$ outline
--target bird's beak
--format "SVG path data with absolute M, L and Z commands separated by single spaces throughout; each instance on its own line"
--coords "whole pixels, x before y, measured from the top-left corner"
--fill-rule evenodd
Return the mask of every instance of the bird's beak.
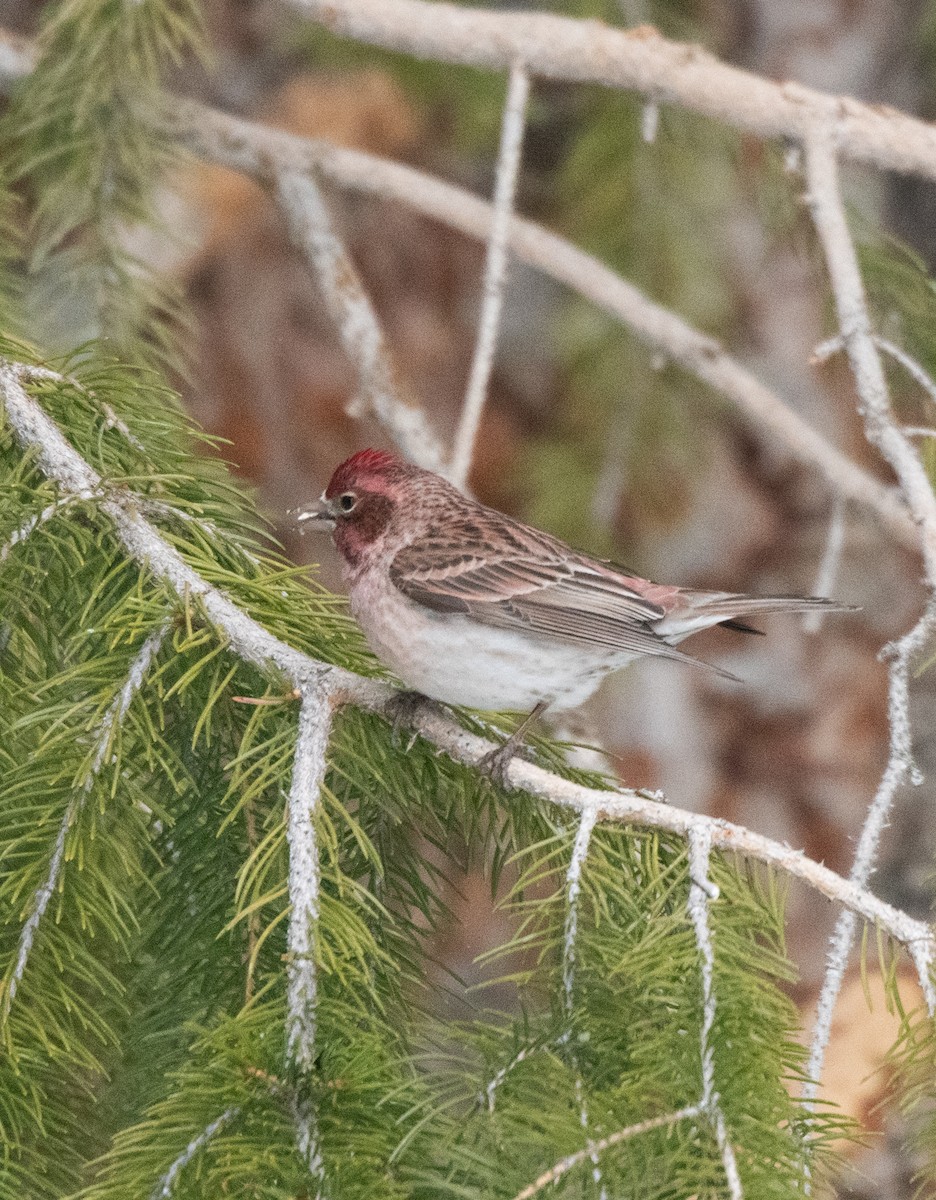
M 336 522 L 336 513 L 331 502 L 323 496 L 319 501 L 307 507 L 298 508 L 291 510 L 291 514 L 303 533 L 308 530 L 325 531 L 330 531 L 334 529 Z

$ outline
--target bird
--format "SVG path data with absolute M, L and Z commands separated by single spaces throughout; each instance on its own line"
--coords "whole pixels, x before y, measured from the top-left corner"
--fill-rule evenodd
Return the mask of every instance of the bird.
M 704 591 L 651 582 L 617 564 L 577 550 L 556 537 L 473 500 L 441 476 L 381 449 L 362 449 L 337 466 L 317 505 L 299 512 L 298 520 L 330 533 L 341 558 L 352 611 L 375 655 L 416 695 L 446 704 L 484 710 L 529 713 L 514 733 L 484 764 L 503 783 L 509 762 L 532 723 L 549 708 L 558 715 L 581 706 L 608 675 L 644 655 L 735 677 L 676 648 L 689 635 L 717 624 L 742 633 L 761 633 L 743 618 L 781 612 L 855 611 L 854 607 L 827 598 Z

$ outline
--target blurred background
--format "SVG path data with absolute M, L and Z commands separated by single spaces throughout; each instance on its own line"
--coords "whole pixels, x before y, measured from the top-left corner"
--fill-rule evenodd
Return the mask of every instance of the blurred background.
M 812 592 L 835 504 L 823 482 L 746 427 L 729 404 L 681 371 L 657 361 L 618 324 L 539 273 L 513 262 L 498 354 L 470 485 L 479 498 L 663 582 L 742 591 Z M 836 445 L 884 479 L 887 473 L 863 439 L 850 377 L 841 356 L 813 364 L 812 352 L 833 327 L 824 275 L 801 201 L 802 180 L 783 152 L 692 115 L 663 108 L 654 140 L 645 141 L 640 101 L 598 88 L 534 82 L 517 209 L 572 239 L 726 346 Z M 863 606 L 860 616 L 834 616 L 810 634 L 798 618 L 769 618 L 761 640 L 719 630 L 692 641 L 691 650 L 743 677 L 740 687 L 665 663 L 638 664 L 610 682 L 582 718 L 582 732 L 603 744 L 624 784 L 663 788 L 671 802 L 739 821 L 847 873 L 855 839 L 886 758 L 886 672 L 876 653 L 915 620 L 923 598 L 918 561 L 859 513 L 849 511 L 835 597 Z M 379 428 L 347 415 L 357 384 L 308 269 L 290 246 L 281 218 L 256 186 L 220 168 L 186 164 L 167 174 L 159 202 L 167 234 L 127 232 L 134 251 L 179 283 L 192 315 L 186 372 L 175 379 L 191 412 L 209 433 L 229 439 L 222 452 L 254 486 L 279 538 L 298 561 L 317 562 L 331 587 L 342 586 L 330 546 L 296 536 L 286 511 L 318 495 L 336 464 L 357 448 L 389 444 Z M 232 112 L 402 161 L 490 196 L 505 79 L 484 73 L 412 60 L 339 41 L 268 0 L 207 0 L 213 64 L 180 66 L 172 87 Z M 929 117 L 936 107 L 936 4 L 931 0 L 569 0 L 527 5 L 629 26 L 651 24 L 671 38 L 700 43 L 729 63 Z M 402 369 L 438 433 L 449 442 L 458 417 L 474 341 L 484 246 L 393 203 L 330 190 L 328 199 Z M 847 189 L 878 329 L 936 369 L 935 304 L 928 273 L 936 256 L 933 185 L 850 169 Z M 936 674 L 923 670 L 915 684 L 913 715 L 926 786 L 900 796 L 875 887 L 883 897 L 917 915 L 931 914 L 933 885 Z M 829 1067 L 832 1088 L 841 1054 L 841 1100 L 872 1127 L 897 1119 L 870 1112 L 882 1085 L 870 1078 L 888 1045 L 886 1014 L 845 996 Z M 450 897 L 458 915 L 439 956 L 470 982 L 475 956 L 505 935 L 483 880 L 466 877 Z M 38 343 L 64 351 L 90 335 L 80 285 L 69 282 L 67 303 L 48 301 L 67 283 L 53 258 L 27 283 Z M 789 901 L 789 949 L 801 972 L 795 998 L 807 1009 L 820 979 L 832 911 L 794 888 Z M 850 1195 L 900 1195 L 911 1166 L 881 1152 L 881 1142 L 843 1189 Z M 929 402 L 903 373 L 891 372 L 895 402 L 908 424 L 931 424 Z M 33 35 L 40 6 L 27 0 L 1 0 L 0 25 Z

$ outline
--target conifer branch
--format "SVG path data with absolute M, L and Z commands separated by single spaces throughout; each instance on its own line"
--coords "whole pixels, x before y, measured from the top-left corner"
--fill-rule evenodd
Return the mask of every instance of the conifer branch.
M 404 455 L 415 464 L 437 471 L 444 471 L 445 459 L 442 445 L 402 377 L 356 267 L 340 239 L 315 174 L 284 170 L 275 175 L 275 196 L 286 219 L 292 241 L 311 264 L 349 360 L 359 375 L 359 395 L 349 411 L 355 416 L 370 414 L 381 424 Z
M 139 502 L 127 492 L 108 492 L 98 474 L 66 440 L 56 425 L 23 387 L 18 364 L 0 361 L 0 391 L 5 401 L 5 417 L 22 448 L 35 447 L 38 467 L 65 492 L 100 491 L 100 511 L 110 520 L 127 554 L 181 596 L 199 600 L 208 619 L 228 640 L 232 652 L 262 670 L 281 672 L 300 693 L 317 682 L 327 687 L 332 705 L 351 704 L 392 719 L 396 689 L 379 679 L 367 679 L 341 667 L 325 664 L 278 639 L 194 570 L 143 516 Z M 693 827 L 709 829 L 713 847 L 761 861 L 800 879 L 827 898 L 850 909 L 904 945 L 934 946 L 934 934 L 927 923 L 914 919 L 875 896 L 870 891 L 799 852 L 742 826 L 677 808 L 632 790 L 596 790 L 563 778 L 518 756 L 507 765 L 507 785 L 577 813 L 593 808 L 598 820 L 661 829 L 685 838 Z M 497 746 L 459 725 L 433 704 L 417 705 L 410 725 L 417 733 L 455 760 L 474 767 Z
M 826 111 L 809 129 L 803 143 L 808 205 L 822 246 L 836 307 L 840 333 L 856 385 L 867 438 L 879 451 L 895 472 L 908 507 L 918 527 L 926 580 L 931 598 L 923 614 L 911 630 L 881 652 L 890 662 L 888 713 L 890 726 L 889 758 L 860 835 L 850 880 L 864 889 L 873 872 L 882 834 L 887 824 L 897 790 L 904 782 L 921 783 L 923 778 L 913 761 L 909 705 L 909 675 L 911 662 L 936 629 L 936 496 L 916 449 L 899 426 L 892 411 L 884 369 L 866 303 L 857 254 L 849 230 L 837 172 L 841 135 L 838 113 Z M 810 1105 L 815 1099 L 831 1029 L 833 1013 L 855 937 L 856 921 L 853 913 L 841 913 L 832 936 L 811 1045 L 803 1096 Z M 920 972 L 920 983 L 930 1015 L 936 1016 L 936 990 L 928 968 L 931 955 L 925 955 L 927 969 Z
M 573 1036 L 572 1023 L 574 1011 L 574 997 L 576 946 L 578 927 L 578 909 L 582 875 L 598 813 L 594 808 L 586 808 L 581 813 L 566 875 L 566 917 L 563 943 L 562 968 L 565 1013 L 567 1024 L 563 1038 L 571 1052 L 576 1071 L 575 1089 L 581 1127 L 587 1136 L 589 1124 L 588 1108 L 581 1068 Z M 602 1176 L 598 1152 L 591 1153 L 593 1182 L 600 1187 Z
M 316 819 L 327 763 L 327 752 L 332 710 L 326 686 L 320 684 L 303 690 L 288 807 L 289 874 L 290 917 L 287 938 L 287 988 L 286 1053 L 287 1065 L 299 1079 L 299 1086 L 291 1104 L 299 1151 L 320 1189 L 323 1171 L 315 1109 L 309 1094 L 309 1081 L 315 1069 L 318 985 L 317 974 L 317 928 L 320 912 L 320 869 Z
M 600 1154 L 613 1147 L 642 1134 L 661 1128 L 669 1127 L 681 1121 L 692 1119 L 700 1115 L 702 1111 L 700 1105 L 691 1105 L 668 1114 L 638 1122 L 590 1144 L 587 1148 L 578 1151 L 560 1160 L 551 1168 L 538 1177 L 532 1184 L 518 1192 L 513 1200 L 528 1200 L 548 1186 L 557 1182 L 560 1178 L 595 1154 Z
M 708 869 L 712 840 L 710 830 L 703 827 L 690 830 L 688 837 L 690 880 L 688 910 L 694 931 L 699 955 L 702 986 L 703 1016 L 700 1033 L 702 1077 L 702 1095 L 698 1107 L 712 1123 L 726 1176 L 731 1200 L 744 1200 L 733 1147 L 727 1133 L 725 1117 L 715 1085 L 714 1055 L 711 1040 L 716 1012 L 716 998 L 714 986 L 714 952 L 709 921 L 709 902 L 718 897 L 718 888 L 709 880 Z
M 165 621 L 148 635 L 132 664 L 122 687 L 105 714 L 95 744 L 88 772 L 84 779 L 82 788 L 73 792 L 59 826 L 46 878 L 35 894 L 30 914 L 20 935 L 14 969 L 7 986 L 0 1015 L 6 1021 L 28 963 L 37 931 L 58 884 L 64 862 L 67 835 L 84 804 L 104 761 L 114 733 L 121 723 L 136 692 L 140 689 L 154 659 L 159 652 L 169 627 L 169 622 Z
M 185 1149 L 173 1162 L 157 1184 L 150 1196 L 150 1200 L 168 1200 L 172 1195 L 180 1174 L 192 1159 L 220 1132 L 240 1115 L 240 1106 L 234 1105 L 227 1109 L 194 1138 L 188 1144 Z
M 9 536 L 7 540 L 0 548 L 0 562 L 5 561 L 13 549 L 28 538 L 34 531 L 56 515 L 80 500 L 87 500 L 92 498 L 91 493 L 87 493 L 63 498 L 48 505 L 38 513 L 28 518 Z
M 456 433 L 448 476 L 457 487 L 465 489 L 473 455 L 475 442 L 493 365 L 507 281 L 509 223 L 513 210 L 530 85 L 530 80 L 521 59 L 511 65 L 502 119 L 501 137 L 497 163 L 490 232 L 488 239 L 481 307 L 476 340 L 460 421 Z

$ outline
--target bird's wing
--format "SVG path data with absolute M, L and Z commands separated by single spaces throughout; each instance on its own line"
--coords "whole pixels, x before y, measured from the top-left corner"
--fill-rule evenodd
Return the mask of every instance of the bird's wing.
M 696 661 L 670 647 L 650 625 L 664 617 L 666 610 L 638 590 L 643 581 L 614 566 L 575 552 L 559 541 L 526 526 L 485 514 L 487 520 L 474 518 L 442 533 L 434 529 L 396 553 L 390 568 L 391 582 L 409 598 L 439 612 L 467 614 L 482 623 L 502 628 L 513 628 L 591 647 Z

